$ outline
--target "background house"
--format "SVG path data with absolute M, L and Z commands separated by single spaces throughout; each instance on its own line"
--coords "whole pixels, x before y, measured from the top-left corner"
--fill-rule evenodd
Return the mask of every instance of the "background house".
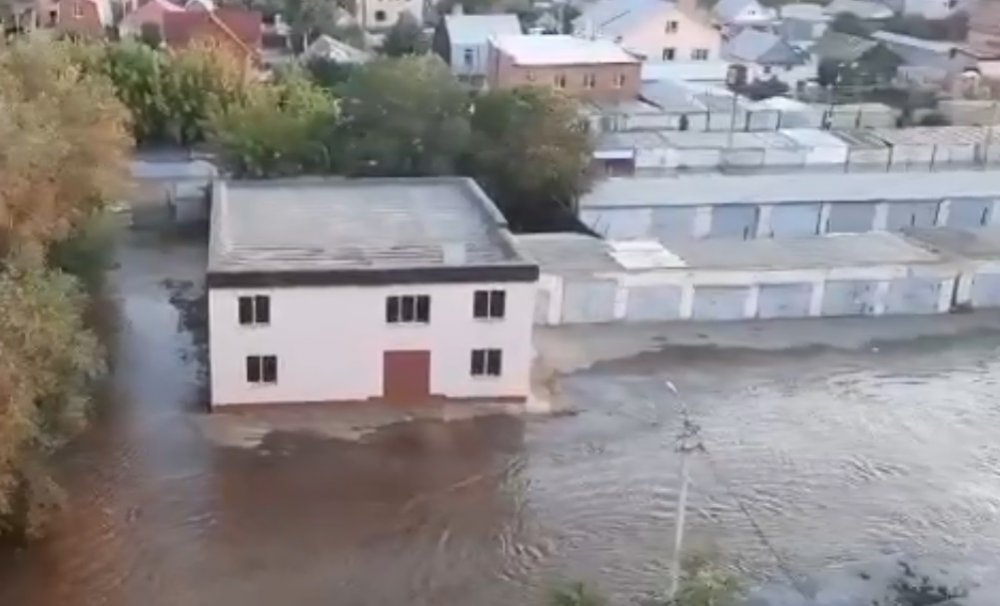
M 424 21 L 424 0 L 353 0 L 356 12 L 355 16 L 361 28 L 370 31 L 388 30 L 397 22 L 402 14 L 408 12 L 422 25 Z
M 807 63 L 810 55 L 773 32 L 749 28 L 743 30 L 727 41 L 723 49 L 723 57 L 734 62 L 763 66 L 765 74 L 769 72 L 768 68 L 789 68 Z
M 821 5 L 806 3 L 786 4 L 780 8 L 780 17 L 775 30 L 785 39 L 794 43 L 806 43 L 817 39 L 825 33 L 833 17 L 825 12 Z
M 850 14 L 864 21 L 878 21 L 888 19 L 894 15 L 894 11 L 883 3 L 866 0 L 832 0 L 824 9 L 829 15 L 834 16 L 841 14 Z
M 122 37 L 137 37 L 141 35 L 144 27 L 154 27 L 162 33 L 163 29 L 164 15 L 168 13 L 176 13 L 183 12 L 185 8 L 169 0 L 146 0 L 148 1 L 135 11 L 126 16 L 119 25 L 119 32 Z
M 450 66 L 452 71 L 459 79 L 479 84 L 485 79 L 489 52 L 489 38 L 494 37 L 522 34 L 521 26 L 517 16 L 509 14 L 470 15 L 458 14 L 446 15 L 436 28 L 432 44 L 433 50 L 443 58 Z
M 980 0 L 970 6 L 970 30 L 968 34 L 968 45 L 980 58 L 987 59 L 1000 60 L 1000 0 Z M 1000 69 L 997 69 L 996 76 L 1000 79 Z
M 334 62 L 338 64 L 357 65 L 365 63 L 372 58 L 372 53 L 352 46 L 344 42 L 335 39 L 328 35 L 322 34 L 315 39 L 305 50 L 302 55 L 302 61 L 308 61 L 314 59 L 321 59 Z
M 212 406 L 322 402 L 384 402 L 420 405 L 431 399 L 524 403 L 530 391 L 531 341 L 538 267 L 521 253 L 499 211 L 470 178 L 419 178 L 415 179 L 304 180 L 218 183 L 214 193 L 207 281 Z
M 719 0 L 712 9 L 713 14 L 719 24 L 732 26 L 757 25 L 769 23 L 775 20 L 777 13 L 772 9 L 762 6 L 758 0 Z
M 712 25 L 710 15 L 699 8 L 694 0 L 681 0 L 674 2 L 663 0 L 600 0 L 583 8 L 583 13 L 573 21 L 573 33 L 581 37 L 606 39 L 619 44 L 628 51 L 648 60 L 710 60 L 718 57 L 720 44 L 720 32 Z
M 490 44 L 487 83 L 490 88 L 512 88 L 522 86 L 544 86 L 563 91 L 567 94 L 580 99 L 598 101 L 624 101 L 637 98 L 640 84 L 640 61 L 608 40 L 591 40 L 565 35 L 518 35 L 492 38 Z
M 226 6 L 213 11 L 199 10 L 187 10 L 180 12 L 167 12 L 163 14 L 163 41 L 170 48 L 182 48 L 195 43 L 209 44 L 230 53 L 235 57 L 248 65 L 256 61 L 260 54 L 263 29 L 261 13 Z
M 107 28 L 113 25 L 113 16 L 111 0 L 63 0 L 58 3 L 56 28 L 59 33 L 89 37 L 102 37 L 106 34 Z

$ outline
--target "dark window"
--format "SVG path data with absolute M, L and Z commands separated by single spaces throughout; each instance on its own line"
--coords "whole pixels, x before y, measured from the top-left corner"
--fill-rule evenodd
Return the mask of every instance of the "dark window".
M 255 296 L 241 296 L 238 300 L 238 311 L 239 323 L 242 325 L 265 324 L 269 324 L 270 320 L 270 297 L 265 295 L 257 295 Z
M 408 295 L 406 296 L 391 296 L 386 298 L 386 323 L 430 323 L 431 303 L 429 295 Z
M 470 374 L 473 376 L 500 376 L 502 372 L 502 351 L 499 349 L 479 349 L 471 351 L 470 368 Z
M 416 298 L 416 321 L 424 323 L 429 323 L 430 319 L 430 297 L 426 295 L 421 295 Z
M 474 318 L 503 318 L 505 314 L 505 291 L 501 290 L 480 290 L 474 292 Z
M 489 349 L 487 352 L 487 374 L 493 376 L 500 376 L 502 371 L 502 352 L 498 349 Z
M 277 358 L 273 355 L 266 355 L 264 356 L 255 355 L 246 357 L 246 378 L 249 383 L 277 383 Z
M 485 350 L 473 350 L 471 356 L 471 361 L 470 374 L 473 376 L 481 376 L 485 374 L 486 358 L 486 354 Z
M 395 323 L 399 321 L 399 309 L 400 297 L 391 296 L 386 298 L 386 321 L 389 323 Z
M 386 15 L 385 11 L 379 10 L 375 12 L 375 20 L 378 22 L 384 22 L 386 19 Z

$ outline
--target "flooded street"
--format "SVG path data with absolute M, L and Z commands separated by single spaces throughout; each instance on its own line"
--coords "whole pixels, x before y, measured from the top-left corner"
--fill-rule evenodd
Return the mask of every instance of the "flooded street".
M 169 297 L 200 277 L 206 259 L 200 246 L 143 241 L 133 236 L 114 275 L 120 314 L 112 393 L 94 426 L 61 457 L 61 477 L 70 497 L 49 538 L 19 552 L 0 552 L 0 606 L 127 605 L 481 605 L 538 604 L 541 593 L 557 579 L 589 579 L 617 598 L 632 597 L 666 585 L 678 467 L 674 446 L 680 403 L 667 395 L 662 381 L 674 381 L 700 426 L 707 453 L 694 458 L 689 544 L 717 551 L 724 561 L 756 580 L 800 578 L 821 569 L 897 550 L 964 564 L 976 576 L 1000 575 L 1000 341 L 995 331 L 854 351 L 742 352 L 679 349 L 602 362 L 559 379 L 559 396 L 579 414 L 532 420 L 501 416 L 395 425 L 351 441 L 289 431 L 270 432 L 252 447 L 225 446 L 207 436 L 195 347 Z

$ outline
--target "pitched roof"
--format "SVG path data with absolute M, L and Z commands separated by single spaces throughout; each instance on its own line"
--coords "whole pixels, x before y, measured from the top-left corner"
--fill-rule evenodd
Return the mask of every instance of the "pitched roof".
M 262 17 L 259 12 L 233 8 L 221 8 L 212 12 L 200 11 L 202 10 L 165 13 L 163 17 L 163 39 L 170 46 L 182 46 L 188 43 L 198 28 L 209 23 L 213 23 L 249 49 L 254 50 L 260 47 L 262 35 Z
M 510 14 L 491 14 L 487 15 L 446 15 L 445 20 L 445 25 L 450 43 L 468 45 L 485 44 L 490 37 L 510 35 L 518 35 L 522 33 L 520 23 L 516 15 Z
M 313 41 L 305 51 L 304 56 L 308 58 L 313 58 L 320 57 L 342 63 L 358 64 L 367 62 L 371 57 L 369 53 L 365 51 L 354 47 L 344 42 L 335 39 L 328 35 L 324 34 Z
M 611 37 L 622 36 L 634 27 L 647 21 L 659 11 L 674 8 L 676 4 L 668 0 L 600 0 L 586 7 L 580 15 L 573 22 L 574 29 L 592 28 L 594 34 Z
M 637 59 L 612 42 L 600 39 L 593 40 L 566 35 L 515 35 L 490 38 L 493 46 L 510 56 L 517 65 L 562 65 L 638 63 Z
M 763 7 L 758 0 L 719 0 L 713 8 L 713 13 L 721 20 L 729 23 L 741 21 L 766 21 L 774 18 L 774 11 Z M 748 9 L 754 11 L 756 15 L 745 19 L 743 16 Z
M 894 12 L 885 5 L 878 2 L 863 0 L 833 0 L 823 9 L 829 14 L 834 15 L 842 13 L 848 13 L 853 14 L 859 18 L 865 20 L 872 20 L 887 19 L 893 16 Z
M 916 37 L 887 31 L 879 31 L 872 34 L 872 38 L 886 43 L 895 44 L 926 50 L 943 54 L 948 53 L 960 46 L 954 42 L 931 40 Z
M 776 34 L 754 29 L 748 28 L 743 30 L 728 41 L 725 51 L 729 58 L 736 60 L 756 63 L 764 65 L 797 65 L 805 63 L 807 59 L 807 54 L 793 46 Z
M 780 17 L 784 19 L 789 18 L 805 21 L 825 22 L 829 21 L 833 18 L 824 11 L 824 7 L 820 5 L 809 3 L 793 3 L 784 5 L 780 9 Z
M 853 62 L 879 44 L 877 41 L 841 32 L 827 29 L 810 49 L 812 53 L 821 59 L 828 59 L 843 62 Z
M 148 0 L 147 2 L 131 13 L 125 16 L 121 24 L 123 29 L 132 29 L 137 30 L 144 24 L 150 23 L 162 25 L 164 14 L 169 13 L 183 12 L 184 8 L 168 0 Z

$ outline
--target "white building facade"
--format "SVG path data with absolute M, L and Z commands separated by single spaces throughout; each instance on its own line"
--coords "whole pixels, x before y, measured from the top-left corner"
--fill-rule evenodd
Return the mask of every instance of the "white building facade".
M 529 396 L 532 323 L 538 267 L 521 257 L 498 212 L 475 184 L 464 179 L 392 179 L 334 183 L 234 184 L 216 189 L 213 212 L 213 239 L 208 278 L 212 407 L 258 404 L 379 401 L 413 405 L 437 399 L 522 403 Z

